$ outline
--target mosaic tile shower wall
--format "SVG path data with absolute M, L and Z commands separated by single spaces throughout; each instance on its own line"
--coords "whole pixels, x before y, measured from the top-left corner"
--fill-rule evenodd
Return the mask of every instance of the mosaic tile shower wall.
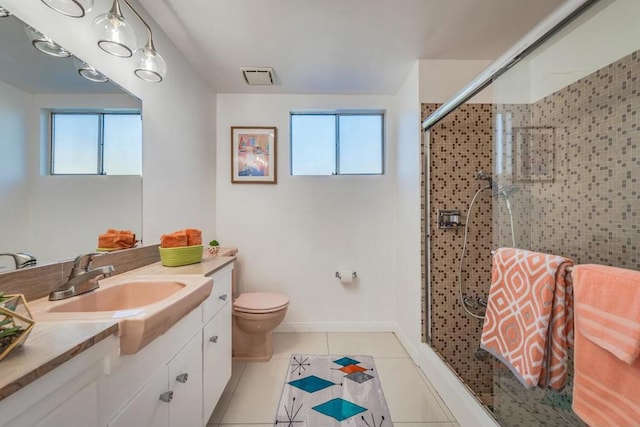
M 596 263 L 640 270 L 639 248 L 640 244 L 639 221 L 640 135 L 639 131 L 640 91 L 640 52 L 636 52 L 604 68 L 533 104 L 531 125 L 554 129 L 554 166 L 552 180 L 531 181 L 531 203 L 532 209 L 531 240 L 533 249 L 566 255 L 572 258 L 578 263 Z
M 437 229 L 437 209 L 461 209 L 463 222 L 469 221 L 469 234 L 466 260 L 463 272 L 464 292 L 471 297 L 486 296 L 489 290 L 490 280 L 492 229 L 492 195 L 488 190 L 481 193 L 476 200 L 471 215 L 467 218 L 469 204 L 476 191 L 487 183 L 476 179 L 476 174 L 481 170 L 492 173 L 492 104 L 469 104 L 459 107 L 430 131 L 430 190 L 431 210 L 428 216 L 431 229 L 431 305 L 431 345 L 477 395 L 487 404 L 491 404 L 492 378 L 491 360 L 479 361 L 473 356 L 479 345 L 482 323 L 464 313 L 458 298 L 458 265 L 463 243 L 464 229 Z M 422 115 L 424 119 L 436 108 L 436 104 L 422 104 Z

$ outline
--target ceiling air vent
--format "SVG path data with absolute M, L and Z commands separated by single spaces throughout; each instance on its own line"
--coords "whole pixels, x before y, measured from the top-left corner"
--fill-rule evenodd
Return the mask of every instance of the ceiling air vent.
M 250 85 L 274 85 L 273 69 L 269 67 L 242 67 L 241 70 L 243 74 L 245 81 Z

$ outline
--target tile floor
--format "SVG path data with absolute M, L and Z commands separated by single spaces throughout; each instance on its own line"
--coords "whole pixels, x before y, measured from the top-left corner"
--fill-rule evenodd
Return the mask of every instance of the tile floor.
M 372 355 L 374 359 L 394 425 L 400 427 L 459 427 L 455 419 L 424 375 L 415 365 L 393 333 L 274 333 L 274 358 L 269 363 L 234 363 L 232 377 L 209 422 L 207 427 L 272 427 L 291 354 Z

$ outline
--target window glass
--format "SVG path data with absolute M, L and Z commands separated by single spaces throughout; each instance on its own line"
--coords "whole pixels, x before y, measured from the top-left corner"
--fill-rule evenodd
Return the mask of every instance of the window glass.
M 52 133 L 54 137 L 52 153 L 52 174 L 96 174 L 98 170 L 99 152 L 99 117 L 95 115 L 73 114 L 55 114 L 52 118 Z
M 348 174 L 383 174 L 383 113 L 345 113 L 291 113 L 291 175 L 325 175 Z
M 104 116 L 104 149 L 103 172 L 108 175 L 141 175 L 142 155 L 142 149 L 141 145 L 142 137 L 142 124 L 140 115 L 135 114 L 110 114 Z
M 340 174 L 382 174 L 382 115 L 342 115 L 338 117 L 339 123 L 339 170 Z
M 142 128 L 141 117 L 139 113 L 80 113 L 52 112 L 51 117 L 51 174 L 78 174 L 141 175 L 142 171 Z
M 291 148 L 292 175 L 330 175 L 336 173 L 335 158 L 336 153 L 335 142 L 336 129 L 335 116 L 331 115 L 291 115 L 291 138 L 293 142 Z

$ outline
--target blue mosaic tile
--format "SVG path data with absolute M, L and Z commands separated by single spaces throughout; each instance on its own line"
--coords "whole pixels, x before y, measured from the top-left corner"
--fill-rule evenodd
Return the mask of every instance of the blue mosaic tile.
M 361 384 L 375 377 L 363 372 L 354 372 L 350 374 L 345 377 L 347 378 L 360 384 Z
M 293 381 L 287 383 L 309 393 L 313 393 L 331 386 L 335 385 L 334 383 L 323 379 L 313 375 L 307 377 Z
M 336 398 L 317 406 L 311 408 L 316 411 L 340 421 L 342 421 L 367 410 L 366 408 L 360 406 L 347 401 L 340 398 Z
M 340 359 L 333 362 L 342 366 L 355 365 L 359 364 L 360 362 L 351 358 L 347 357 L 344 357 Z

